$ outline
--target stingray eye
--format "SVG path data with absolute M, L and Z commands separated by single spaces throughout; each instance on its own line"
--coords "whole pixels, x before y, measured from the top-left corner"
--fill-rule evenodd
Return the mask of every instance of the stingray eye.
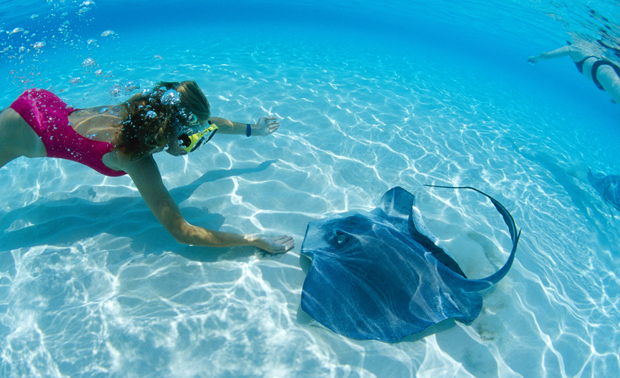
M 349 236 L 343 232 L 339 230 L 336 230 L 334 233 L 334 240 L 337 244 L 341 246 L 345 244 L 349 240 Z

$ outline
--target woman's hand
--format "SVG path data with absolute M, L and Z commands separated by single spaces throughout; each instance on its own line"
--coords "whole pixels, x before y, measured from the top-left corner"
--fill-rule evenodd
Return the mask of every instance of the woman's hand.
M 256 237 L 256 239 L 252 241 L 253 245 L 271 254 L 279 254 L 284 253 L 290 250 L 294 247 L 294 239 L 289 236 L 281 236 L 272 238 L 262 237 Z
M 279 122 L 276 117 L 261 117 L 257 122 L 254 128 L 252 128 L 252 135 L 265 136 L 274 133 L 280 126 Z

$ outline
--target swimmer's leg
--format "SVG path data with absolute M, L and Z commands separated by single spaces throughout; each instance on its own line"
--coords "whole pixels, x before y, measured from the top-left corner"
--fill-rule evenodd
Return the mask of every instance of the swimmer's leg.
M 6 108 L 0 114 L 0 168 L 12 160 L 21 156 L 30 157 L 46 157 L 47 153 L 45 147 L 36 133 L 20 115 L 12 109 Z
M 598 67 L 596 74 L 598 80 L 605 90 L 613 99 L 616 103 L 620 104 L 620 77 L 618 73 L 610 66 L 605 64 Z

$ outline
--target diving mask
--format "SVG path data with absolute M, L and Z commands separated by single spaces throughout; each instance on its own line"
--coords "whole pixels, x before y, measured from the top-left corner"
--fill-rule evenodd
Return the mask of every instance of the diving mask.
M 218 126 L 208 121 L 208 124 L 203 127 L 199 132 L 191 133 L 192 129 L 186 127 L 183 133 L 182 131 L 178 137 L 179 146 L 189 153 L 194 151 L 203 144 L 208 143 L 218 130 Z

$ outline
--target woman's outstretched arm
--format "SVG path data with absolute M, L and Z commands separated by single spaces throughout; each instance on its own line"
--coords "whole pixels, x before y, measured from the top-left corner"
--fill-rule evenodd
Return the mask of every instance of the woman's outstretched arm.
M 218 133 L 225 134 L 235 134 L 251 136 L 265 136 L 275 132 L 279 127 L 280 125 L 276 117 L 271 117 L 263 116 L 254 124 L 248 124 L 235 122 L 219 117 L 211 117 L 210 120 L 218 126 Z M 248 125 L 250 129 L 248 134 Z
M 579 61 L 585 57 L 584 53 L 571 45 L 567 45 L 554 50 L 542 53 L 536 56 L 532 56 L 528 58 L 528 61 L 532 63 L 536 63 L 541 60 L 555 59 L 564 57 L 569 56 L 575 61 Z
M 285 236 L 270 238 L 257 235 L 229 233 L 210 230 L 188 223 L 183 217 L 177 205 L 164 185 L 157 165 L 153 158 L 149 156 L 138 161 L 127 162 L 122 166 L 123 170 L 129 174 L 140 193 L 155 216 L 166 229 L 179 243 L 193 245 L 212 247 L 254 246 L 271 253 L 283 253 L 295 247 L 293 237 Z

